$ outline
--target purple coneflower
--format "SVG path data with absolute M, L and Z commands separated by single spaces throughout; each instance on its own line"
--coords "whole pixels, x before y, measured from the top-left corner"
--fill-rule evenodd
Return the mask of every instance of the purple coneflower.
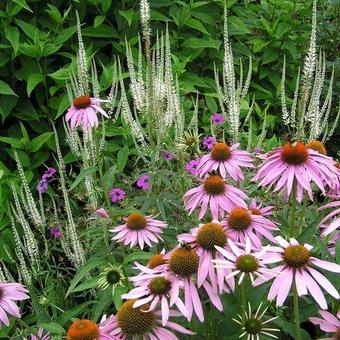
M 208 150 L 211 150 L 214 146 L 216 143 L 216 139 L 214 137 L 210 136 L 207 136 L 203 138 L 203 142 L 202 142 L 204 146 L 206 146 Z
M 115 203 L 119 201 L 124 199 L 126 195 L 126 192 L 123 190 L 119 188 L 112 188 L 109 193 L 109 196 L 111 200 L 111 202 Z
M 148 174 L 141 176 L 137 181 L 136 186 L 137 184 L 137 187 L 142 189 L 143 190 L 148 190 L 149 188 L 149 175 Z
M 130 244 L 130 248 L 138 244 L 142 250 L 144 247 L 144 243 L 151 247 L 153 243 L 158 243 L 158 239 L 161 239 L 160 235 L 163 231 L 162 229 L 166 228 L 167 224 L 162 221 L 157 220 L 150 216 L 145 216 L 138 212 L 135 212 L 124 218 L 125 223 L 109 231 L 114 233 L 118 233 L 111 239 L 119 242 L 124 243 L 124 245 Z
M 219 175 L 214 175 L 205 179 L 199 187 L 192 189 L 185 193 L 184 198 L 185 209 L 189 211 L 189 215 L 198 207 L 200 207 L 199 218 L 201 220 L 206 213 L 209 205 L 212 216 L 215 219 L 219 219 L 219 217 L 223 218 L 225 212 L 229 212 L 236 206 L 247 208 L 247 206 L 244 200 L 248 198 L 246 194 L 239 189 L 227 184 Z
M 92 127 L 98 127 L 99 123 L 97 115 L 98 111 L 106 117 L 109 118 L 108 114 L 100 107 L 100 104 L 105 101 L 98 98 L 93 98 L 87 95 L 83 95 L 78 97 L 73 100 L 73 104 L 68 110 L 65 119 L 67 121 L 71 121 L 71 128 L 73 129 L 81 125 L 85 128 Z
M 337 340 L 339 339 L 340 331 L 340 310 L 338 311 L 336 316 L 335 316 L 327 311 L 321 310 L 319 310 L 319 313 L 322 317 L 323 318 L 311 317 L 308 319 L 314 324 L 319 326 L 322 331 L 326 332 L 335 333 L 333 337 L 322 338 L 322 340 Z
M 276 239 L 281 247 L 271 247 L 271 251 L 275 251 L 264 261 L 268 263 L 284 262 L 273 269 L 274 273 L 280 274 L 274 280 L 267 297 L 271 301 L 276 298 L 276 306 L 282 306 L 288 295 L 294 281 L 296 286 L 297 292 L 299 296 L 305 295 L 309 292 L 320 306 L 323 309 L 327 309 L 327 303 L 322 291 L 319 286 L 323 287 L 326 291 L 336 299 L 340 298 L 339 294 L 335 288 L 327 278 L 319 272 L 314 269 L 311 265 L 336 273 L 340 273 L 340 265 L 315 258 L 310 255 L 310 251 L 313 247 L 308 244 L 300 245 L 295 239 L 291 238 L 289 243 L 281 237 L 277 235 Z M 266 277 L 265 279 L 260 278 L 255 281 L 255 285 L 257 285 L 271 279 L 273 277 Z
M 253 215 L 268 216 L 272 215 L 273 206 L 262 207 L 262 204 L 257 205 L 256 199 L 253 198 L 249 206 L 249 209 L 248 209 Z
M 276 183 L 274 191 L 283 190 L 289 197 L 292 191 L 294 182 L 297 187 L 297 200 L 301 203 L 304 188 L 312 200 L 313 196 L 311 182 L 314 182 L 325 195 L 325 184 L 332 186 L 339 181 L 337 177 L 337 170 L 335 166 L 335 162 L 331 158 L 311 149 L 306 148 L 302 142 L 286 143 L 282 148 L 278 148 L 268 153 L 258 172 L 253 179 L 254 181 L 261 180 L 260 186 L 272 186 Z
M 324 229 L 323 230 L 321 234 L 322 238 L 328 235 L 339 228 L 340 226 L 340 200 L 338 201 L 331 202 L 317 209 L 317 211 L 318 211 L 329 208 L 336 208 L 336 209 L 323 218 L 320 223 L 320 228 Z
M 216 112 L 216 113 L 212 115 L 212 121 L 214 125 L 219 126 L 223 124 L 225 120 L 224 116 L 218 112 Z
M 44 335 L 44 330 L 43 328 L 39 328 L 37 334 L 37 336 L 33 334 L 31 334 L 30 340 L 50 340 L 50 336 L 49 333 L 45 333 Z M 24 340 L 27 340 L 27 338 L 24 338 Z
M 250 168 L 254 167 L 252 163 L 253 161 L 250 155 L 247 151 L 237 150 L 239 145 L 240 144 L 235 144 L 230 146 L 225 143 L 216 143 L 211 149 L 210 153 L 201 157 L 201 161 L 198 168 L 198 172 L 200 175 L 200 177 L 204 177 L 208 173 L 213 171 L 218 170 L 222 178 L 226 178 L 227 174 L 236 181 L 244 180 L 244 177 L 240 167 L 246 167 Z
M 97 216 L 104 219 L 108 219 L 109 218 L 109 214 L 107 212 L 104 208 L 100 208 L 96 210 L 96 212 Z
M 123 302 L 116 315 L 111 317 L 110 324 L 116 328 L 111 332 L 109 334 L 114 336 L 113 339 L 125 340 L 131 337 L 136 340 L 138 336 L 142 339 L 165 340 L 175 340 L 178 338 L 171 331 L 176 331 L 183 334 L 193 335 L 196 334 L 186 329 L 182 326 L 171 321 L 167 321 L 166 328 L 162 326 L 162 322 L 161 318 L 162 312 L 150 310 L 150 306 L 146 304 L 134 309 L 134 304 L 139 300 L 134 299 Z M 169 310 L 169 316 L 181 316 L 180 312 Z
M 0 283 L 0 329 L 2 324 L 8 327 L 10 323 L 7 314 L 19 318 L 21 317 L 19 308 L 14 301 L 20 301 L 28 299 L 30 297 L 26 294 L 28 291 L 22 284 L 18 283 Z
M 112 336 L 115 329 L 116 329 L 114 321 L 112 316 L 98 324 L 99 325 L 90 320 L 84 319 L 73 322 L 68 330 L 66 338 L 68 340 L 78 340 L 82 339 L 91 340 L 112 340 L 117 338 Z
M 185 167 L 186 171 L 190 173 L 192 175 L 197 175 L 197 169 L 200 163 L 201 158 L 197 158 L 188 162 Z

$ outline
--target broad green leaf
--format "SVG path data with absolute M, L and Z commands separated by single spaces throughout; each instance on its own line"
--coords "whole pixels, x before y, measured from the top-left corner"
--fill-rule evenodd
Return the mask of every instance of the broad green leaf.
M 133 8 L 129 8 L 128 10 L 121 10 L 120 9 L 119 14 L 125 18 L 129 25 L 130 26 L 131 26 L 132 21 L 134 17 L 134 12 Z
M 215 113 L 218 109 L 216 102 L 212 97 L 205 95 L 205 100 L 209 110 L 211 114 Z
M 166 21 L 171 21 L 168 17 L 158 11 L 157 11 L 153 9 L 151 9 L 151 18 L 149 19 L 156 21 L 156 20 L 159 21 L 163 21 L 168 22 Z
M 234 16 L 230 16 L 229 18 L 228 16 L 228 25 L 229 33 L 232 34 L 246 34 L 250 33 L 250 32 L 248 28 L 242 20 L 238 17 Z
M 69 189 L 69 191 L 73 190 L 76 186 L 78 186 L 85 178 L 86 177 L 96 172 L 97 171 L 97 167 L 95 166 L 91 166 L 93 167 L 86 168 L 81 170 L 80 174 L 77 177 Z
M 43 328 L 45 330 L 49 332 L 54 335 L 64 335 L 66 331 L 65 330 L 63 327 L 56 323 L 40 323 L 39 326 Z
M 263 55 L 262 64 L 263 65 L 270 63 L 276 60 L 279 56 L 279 52 L 276 50 L 272 48 L 266 48 Z
M 112 0 L 101 0 L 101 4 L 103 12 L 106 13 L 107 13 L 111 6 L 112 2 Z
M 207 39 L 193 38 L 189 38 L 185 40 L 184 45 L 188 48 L 196 49 L 197 48 L 213 48 L 218 50 L 221 44 L 221 41 L 213 39 Z
M 79 269 L 73 279 L 71 280 L 70 285 L 65 296 L 65 298 L 72 292 L 77 285 L 85 276 L 89 274 L 92 269 L 97 268 L 106 263 L 106 259 L 96 257 L 91 259 Z
M 128 291 L 128 287 L 118 285 L 114 290 L 113 295 L 113 301 L 115 306 L 117 310 L 119 309 L 122 303 L 122 297 L 120 297 Z
M 123 145 L 125 146 L 119 150 L 117 157 L 117 167 L 119 172 L 122 172 L 124 169 L 128 159 L 129 153 L 129 149 L 127 145 Z
M 197 30 L 206 34 L 210 35 L 208 31 L 206 29 L 201 22 L 193 18 L 189 18 L 185 23 L 185 25 L 186 25 Z
M 15 19 L 16 24 L 22 29 L 23 33 L 24 33 L 33 41 L 39 33 L 39 29 L 34 26 L 24 21 L 17 19 Z
M 31 152 L 35 152 L 39 150 L 54 134 L 53 132 L 46 132 L 39 136 L 34 138 L 31 142 L 30 146 L 30 150 Z
M 0 81 L 0 94 L 9 95 L 17 96 L 11 88 L 7 83 L 1 80 Z
M 149 260 L 152 256 L 153 255 L 152 253 L 144 252 L 135 252 L 129 255 L 124 258 L 123 266 L 126 265 L 131 262 L 138 260 Z
M 0 142 L 6 143 L 11 145 L 14 148 L 21 148 L 23 147 L 23 143 L 22 143 L 21 139 L 14 138 L 10 137 L 0 137 Z
M 104 22 L 105 18 L 105 16 L 99 15 L 95 17 L 93 27 L 94 25 L 94 29 L 95 28 L 99 26 Z
M 22 122 L 20 122 L 21 131 L 23 136 L 23 141 L 27 146 L 30 142 L 30 139 L 27 131 L 26 128 Z
M 69 27 L 65 29 L 64 29 L 59 33 L 54 41 L 55 45 L 60 45 L 64 43 L 64 42 L 68 40 L 73 36 L 76 31 L 76 27 L 75 26 L 73 27 Z
M 78 292 L 94 288 L 98 286 L 98 282 L 99 278 L 97 275 L 97 277 L 89 279 L 77 286 L 68 293 L 71 293 Z
M 81 31 L 84 37 L 103 38 L 118 38 L 119 36 L 116 30 L 112 27 L 108 25 L 104 24 L 101 25 L 95 28 L 93 27 L 87 27 Z
M 5 26 L 4 30 L 5 32 L 6 39 L 10 42 L 14 50 L 14 54 L 16 55 L 19 47 L 19 40 L 20 34 L 18 28 L 13 26 Z
M 25 0 L 11 0 L 21 6 L 23 8 L 24 8 L 32 13 L 34 12 L 30 9 Z
M 70 321 L 73 317 L 77 316 L 90 305 L 92 305 L 96 303 L 96 301 L 92 300 L 91 301 L 87 301 L 79 305 L 79 304 L 74 307 L 73 309 L 66 311 L 60 315 L 56 321 L 56 323 L 62 326 L 63 326 Z M 93 307 L 89 308 L 88 309 L 92 310 Z
M 27 94 L 29 98 L 31 93 L 38 84 L 44 80 L 43 75 L 39 73 L 34 73 L 30 74 L 27 80 Z
M 60 25 L 61 24 L 63 23 L 63 20 L 59 11 L 56 7 L 50 4 L 48 4 L 49 9 L 47 10 L 46 11 L 56 23 Z

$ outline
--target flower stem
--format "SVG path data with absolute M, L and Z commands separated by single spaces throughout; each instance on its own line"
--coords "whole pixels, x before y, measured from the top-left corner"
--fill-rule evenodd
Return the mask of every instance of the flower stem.
M 246 283 L 246 277 L 245 277 L 240 285 L 240 292 L 242 308 L 242 318 L 243 324 L 245 321 L 247 306 L 247 300 Z
M 291 216 L 290 223 L 290 237 L 293 237 L 298 235 L 294 235 L 295 233 L 295 225 L 296 207 L 296 198 L 297 188 L 296 179 L 294 179 L 292 191 L 290 197 Z
M 295 340 L 301 340 L 301 334 L 300 323 L 299 312 L 298 299 L 298 295 L 296 287 L 295 278 L 294 280 L 294 284 L 293 288 L 294 296 L 294 314 L 295 332 Z
M 307 194 L 304 195 L 303 203 L 301 211 L 301 214 L 299 222 L 299 235 L 302 231 L 302 227 L 305 219 L 305 215 L 306 211 L 308 198 L 307 199 Z
M 209 307 L 209 315 L 210 321 L 209 319 L 210 327 L 210 340 L 216 340 L 216 324 L 214 316 L 214 308 L 212 304 L 210 304 Z

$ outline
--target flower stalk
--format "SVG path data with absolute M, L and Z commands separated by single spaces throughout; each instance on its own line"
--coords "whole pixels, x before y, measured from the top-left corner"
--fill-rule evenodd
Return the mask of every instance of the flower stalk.
M 292 237 L 296 236 L 295 233 L 295 226 L 296 208 L 296 202 L 297 186 L 296 179 L 294 179 L 292 191 L 290 197 L 291 216 L 290 221 L 290 237 Z

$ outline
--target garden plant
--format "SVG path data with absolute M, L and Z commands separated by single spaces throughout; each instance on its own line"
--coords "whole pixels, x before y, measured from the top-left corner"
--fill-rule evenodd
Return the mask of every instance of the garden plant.
M 340 5 L 330 1 L 179 1 L 116 1 L 107 0 L 69 1 L 12 0 L 0 3 L 1 37 L 0 110 L 2 121 L 0 132 L 0 338 L 41 340 L 176 339 L 297 339 L 340 339 L 340 236 L 339 106 L 337 80 Z

